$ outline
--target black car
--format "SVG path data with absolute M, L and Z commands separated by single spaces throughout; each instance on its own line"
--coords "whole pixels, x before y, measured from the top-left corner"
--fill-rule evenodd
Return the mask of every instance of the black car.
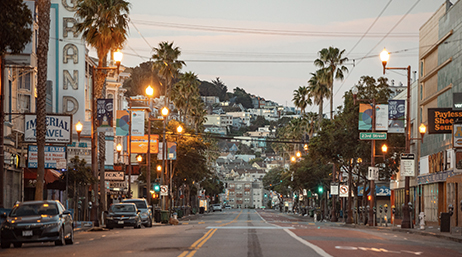
M 36 242 L 53 242 L 57 245 L 72 244 L 74 240 L 73 221 L 70 211 L 69 213 L 59 201 L 49 200 L 44 201 L 28 201 L 16 204 L 8 215 L 3 214 L 1 215 L 5 220 L 1 225 L 1 248 L 9 248 L 12 242 L 15 247 L 21 247 L 23 243 Z
M 141 219 L 140 215 L 141 211 L 137 209 L 136 205 L 133 203 L 117 203 L 110 206 L 109 211 L 106 212 L 106 227 L 110 229 L 117 227 L 133 226 L 135 228 L 141 228 Z
M 133 203 L 136 205 L 137 209 L 141 211 L 140 213 L 141 221 L 142 225 L 146 227 L 152 227 L 152 221 L 153 217 L 152 210 L 152 206 L 149 206 L 145 198 L 141 199 L 126 199 L 122 200 L 122 203 Z

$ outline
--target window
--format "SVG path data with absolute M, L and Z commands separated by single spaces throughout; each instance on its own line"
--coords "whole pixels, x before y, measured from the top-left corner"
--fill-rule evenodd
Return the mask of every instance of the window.
M 435 184 L 424 185 L 423 191 L 424 199 L 424 210 L 426 217 L 425 219 L 429 221 L 437 222 L 438 220 L 438 183 L 433 183 Z
M 18 97 L 18 106 L 19 112 L 25 112 L 23 113 L 30 112 L 31 112 L 30 108 L 31 102 L 30 104 L 31 98 L 31 96 L 29 95 L 19 94 Z
M 420 87 L 420 100 L 423 100 L 423 84 L 421 84 Z
M 20 73 L 18 77 L 18 89 L 24 89 L 30 91 L 31 87 L 30 88 L 31 82 L 31 76 L 30 72 L 26 72 L 28 73 Z

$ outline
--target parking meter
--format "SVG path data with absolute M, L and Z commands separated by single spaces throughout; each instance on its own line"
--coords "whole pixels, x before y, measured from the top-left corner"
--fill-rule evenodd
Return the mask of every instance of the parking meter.
M 413 209 L 412 203 L 410 202 L 408 202 L 408 206 L 410 211 L 414 210 Z
M 370 210 L 370 206 L 368 204 L 366 208 L 367 210 L 368 213 Z
M 384 209 L 385 215 L 387 213 L 388 209 L 388 205 L 386 204 L 384 205 Z
M 396 210 L 395 206 L 393 204 L 391 208 L 392 209 L 392 213 L 395 214 Z
M 379 211 L 381 214 L 383 210 L 382 205 L 379 205 Z
M 354 212 L 357 213 L 357 207 L 354 207 Z
M 376 214 L 376 207 L 374 205 L 373 209 L 373 213 Z
M 453 215 L 454 208 L 452 204 L 451 203 L 448 207 L 450 217 L 451 216 Z
M 88 207 L 91 211 L 92 207 L 92 202 L 89 202 L 88 205 Z

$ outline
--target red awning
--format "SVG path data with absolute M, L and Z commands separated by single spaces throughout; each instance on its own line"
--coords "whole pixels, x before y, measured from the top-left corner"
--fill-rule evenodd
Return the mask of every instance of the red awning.
M 52 169 L 45 169 L 45 183 L 47 184 L 52 183 L 58 180 L 61 175 L 60 173 Z M 35 180 L 37 177 L 37 169 L 34 169 L 24 168 L 24 179 L 31 179 Z

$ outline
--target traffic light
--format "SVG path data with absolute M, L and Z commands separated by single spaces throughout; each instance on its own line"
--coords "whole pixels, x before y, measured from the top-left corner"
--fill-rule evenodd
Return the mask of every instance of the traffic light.
M 323 187 L 322 186 L 318 186 L 318 191 L 321 195 L 323 192 Z
M 158 183 L 154 183 L 153 185 L 153 189 L 156 193 L 160 192 L 160 185 Z

